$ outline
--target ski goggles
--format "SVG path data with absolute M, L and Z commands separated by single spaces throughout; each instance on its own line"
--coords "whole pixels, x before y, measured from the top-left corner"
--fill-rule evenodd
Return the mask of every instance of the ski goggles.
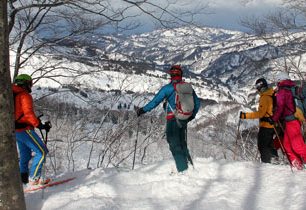
M 259 92 L 264 86 L 263 82 L 260 82 L 256 84 L 255 87 Z

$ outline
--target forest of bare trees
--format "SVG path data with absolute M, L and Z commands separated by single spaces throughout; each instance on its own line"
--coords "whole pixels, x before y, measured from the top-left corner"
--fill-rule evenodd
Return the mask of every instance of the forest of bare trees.
M 305 67 L 302 61 L 305 53 L 305 47 L 306 41 L 305 37 L 306 29 L 306 4 L 306 0 L 295 0 L 297 1 L 282 0 L 283 4 L 281 8 L 267 15 L 259 17 L 245 17 L 241 20 L 241 24 L 246 27 L 252 31 L 256 37 L 260 38 L 272 46 L 279 46 L 280 43 L 285 44 L 278 49 L 280 49 L 280 53 L 283 57 L 283 62 L 279 63 L 275 63 L 274 69 L 272 70 L 279 71 L 286 71 L 291 74 L 296 75 L 296 79 L 305 80 L 306 78 L 304 74 L 301 70 Z M 248 3 L 252 2 L 252 0 L 245 0 L 244 3 Z
M 117 32 L 134 29 L 140 25 L 134 18 L 140 15 L 146 15 L 158 25 L 162 27 L 174 27 L 185 24 L 192 24 L 193 16 L 203 8 L 198 6 L 196 11 L 184 10 L 177 8 L 179 1 L 164 1 L 160 4 L 153 1 L 133 1 L 123 0 L 114 5 L 108 0 L 99 1 L 93 0 L 46 0 L 42 1 L 30 0 L 9 0 L 0 2 L 0 30 L 0 44 L 1 48 L 0 67 L 1 76 L 0 83 L 0 118 L 1 122 L 0 131 L 1 136 L 0 149 L 1 158 L 0 173 L 1 178 L 0 183 L 0 209 L 25 209 L 17 162 L 17 153 L 13 128 L 13 103 L 10 72 L 13 72 L 13 80 L 25 68 L 30 69 L 35 82 L 42 78 L 57 81 L 57 78 L 67 76 L 60 73 L 61 69 L 71 72 L 70 77 L 77 77 L 84 74 L 89 74 L 93 72 L 85 72 L 62 65 L 62 61 L 54 63 L 47 59 L 42 61 L 39 66 L 30 66 L 29 62 L 34 55 L 47 54 L 52 50 L 54 45 L 69 38 L 96 32 L 110 26 Z M 129 124 L 123 125 L 113 132 L 112 129 L 102 132 L 107 132 L 104 139 L 99 136 L 100 129 L 109 113 L 106 112 L 98 127 L 92 130 L 90 140 L 92 147 L 96 147 L 96 143 L 107 142 L 99 151 L 99 158 L 96 163 L 97 167 L 111 164 L 115 166 L 120 164 L 120 159 L 116 162 L 111 161 L 118 153 L 117 149 L 128 132 L 128 126 L 140 126 L 135 119 Z M 74 170 L 74 149 L 82 144 L 82 135 L 77 136 L 75 130 L 79 130 L 78 126 L 84 126 L 81 122 L 68 129 L 72 133 L 68 140 L 68 149 L 66 155 L 70 169 Z M 132 153 L 136 154 L 136 149 L 140 146 L 131 144 L 131 149 L 122 153 L 121 161 L 129 157 Z M 61 123 L 65 123 L 62 118 L 55 122 L 61 129 Z M 56 171 L 56 161 L 51 159 L 51 164 Z M 88 164 L 92 161 L 90 152 Z M 141 155 L 145 157 L 145 147 Z M 138 144 L 143 144 L 140 139 Z M 9 51 L 11 55 L 9 61 Z M 143 141 L 147 141 L 145 137 Z

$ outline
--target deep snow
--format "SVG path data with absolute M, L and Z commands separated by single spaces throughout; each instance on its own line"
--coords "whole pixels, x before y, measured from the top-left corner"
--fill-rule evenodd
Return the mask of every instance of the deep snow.
M 196 158 L 195 163 L 195 169 L 191 168 L 184 174 L 169 175 L 174 169 L 174 164 L 172 160 L 161 161 L 151 165 L 141 166 L 134 170 L 118 168 L 87 170 L 77 172 L 73 174 L 66 174 L 60 178 L 76 176 L 76 179 L 68 183 L 54 187 L 46 188 L 44 192 L 44 199 L 41 191 L 25 194 L 28 210 L 52 210 L 56 209 L 61 210 L 162 210 L 199 210 L 212 209 L 219 210 L 238 209 L 253 210 L 257 209 L 268 210 L 299 210 L 306 209 L 306 171 L 291 171 L 290 165 L 275 165 L 250 162 L 217 161 L 212 159 Z

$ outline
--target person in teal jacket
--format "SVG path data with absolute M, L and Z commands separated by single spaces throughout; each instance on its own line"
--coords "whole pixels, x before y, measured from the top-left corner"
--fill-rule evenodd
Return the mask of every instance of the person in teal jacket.
M 164 108 L 167 114 L 166 115 L 167 122 L 166 129 L 166 137 L 173 157 L 175 161 L 176 167 L 178 172 L 184 171 L 188 169 L 188 161 L 193 164 L 191 159 L 187 145 L 186 137 L 187 127 L 187 123 L 194 119 L 199 109 L 200 105 L 200 101 L 198 97 L 193 90 L 194 108 L 192 114 L 187 120 L 177 120 L 173 112 L 176 106 L 175 101 L 175 95 L 176 97 L 174 86 L 175 84 L 183 81 L 182 76 L 183 76 L 183 72 L 180 65 L 173 65 L 169 71 L 171 79 L 170 83 L 162 87 L 152 100 L 142 108 L 136 108 L 137 117 L 145 113 L 150 111 L 155 108 L 162 102 L 166 100 L 167 104 Z

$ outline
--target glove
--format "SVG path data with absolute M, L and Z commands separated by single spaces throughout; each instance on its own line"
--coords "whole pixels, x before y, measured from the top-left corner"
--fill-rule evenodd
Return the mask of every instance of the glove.
M 43 130 L 43 129 L 47 131 L 45 132 L 49 132 L 52 126 L 51 125 L 50 121 L 46 121 L 48 122 L 44 122 L 46 123 L 44 124 L 40 122 L 38 126 L 37 127 L 38 129 Z
M 50 121 L 47 121 L 46 123 L 45 121 L 44 128 L 46 131 L 47 132 L 49 132 L 52 126 Z
M 146 112 L 142 109 L 144 108 L 140 108 L 139 107 L 135 108 L 135 109 L 137 116 L 138 117 L 145 113 Z
M 246 119 L 246 113 L 241 111 L 240 112 L 240 119 Z
M 43 130 L 44 128 L 44 123 L 43 125 L 41 121 L 40 121 L 38 126 L 37 127 L 38 129 Z
M 270 116 L 269 118 L 268 116 L 267 121 L 270 125 L 274 125 L 274 121 Z
M 163 109 L 165 110 L 167 107 L 167 101 L 163 102 Z

